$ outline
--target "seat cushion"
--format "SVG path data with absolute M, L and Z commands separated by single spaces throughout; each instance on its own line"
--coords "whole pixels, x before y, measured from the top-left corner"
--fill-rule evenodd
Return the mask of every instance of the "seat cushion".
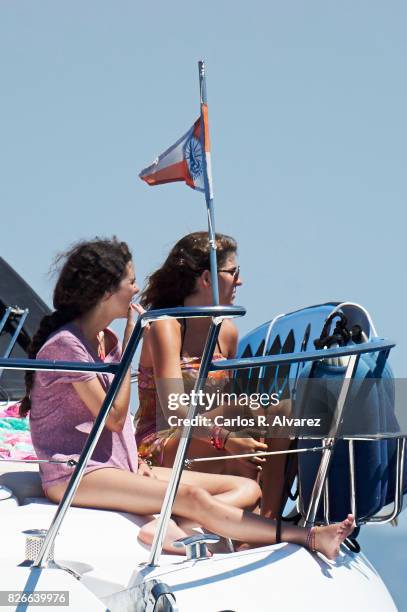
M 28 471 L 10 471 L 0 475 L 0 487 L 6 487 L 12 491 L 13 495 L 17 498 L 19 503 L 23 503 L 24 499 L 30 497 L 41 498 L 45 497 L 42 487 L 40 477 L 38 472 Z

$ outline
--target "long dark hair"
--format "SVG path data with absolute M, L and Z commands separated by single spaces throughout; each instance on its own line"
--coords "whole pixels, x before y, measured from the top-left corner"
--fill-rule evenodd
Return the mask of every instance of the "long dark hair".
M 53 295 L 54 312 L 41 320 L 39 328 L 28 347 L 27 351 L 30 358 L 35 358 L 38 352 L 51 334 L 59 328 L 92 309 L 104 295 L 106 291 L 114 291 L 119 285 L 126 272 L 126 267 L 132 258 L 129 248 L 125 242 L 120 242 L 115 236 L 111 239 L 101 239 L 97 237 L 91 241 L 82 241 L 74 245 L 67 251 L 58 255 L 55 261 L 55 266 L 61 268 Z M 26 416 L 31 407 L 30 395 L 34 381 L 34 371 L 27 371 L 25 375 L 26 393 L 20 405 L 20 416 Z
M 182 306 L 186 297 L 194 293 L 196 280 L 202 272 L 210 267 L 210 246 L 207 232 L 202 231 L 189 234 L 180 239 L 171 250 L 163 265 L 148 277 L 146 285 L 141 295 L 141 304 L 146 308 L 162 308 Z M 222 268 L 229 256 L 237 251 L 237 242 L 231 237 L 220 233 L 216 235 L 217 257 L 218 268 Z

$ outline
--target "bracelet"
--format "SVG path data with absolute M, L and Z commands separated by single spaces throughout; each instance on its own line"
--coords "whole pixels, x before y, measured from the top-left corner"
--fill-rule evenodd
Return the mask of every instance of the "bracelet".
M 306 539 L 305 546 L 308 550 L 312 552 L 316 552 L 315 539 L 317 528 L 316 526 L 309 528 L 307 534 Z
M 211 430 L 210 439 L 211 444 L 218 450 L 223 450 L 225 442 L 227 438 L 227 436 L 226 435 L 223 439 L 221 433 L 222 432 L 222 428 L 218 426 L 213 426 Z
M 142 457 L 140 453 L 138 453 L 138 465 L 143 464 L 147 465 L 150 470 L 152 469 L 153 465 L 153 463 L 151 457 Z

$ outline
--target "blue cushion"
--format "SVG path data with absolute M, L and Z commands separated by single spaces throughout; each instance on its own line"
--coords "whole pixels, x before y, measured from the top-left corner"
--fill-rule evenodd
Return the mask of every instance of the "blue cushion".
M 394 382 L 391 370 L 383 354 L 373 353 L 360 357 L 351 399 L 354 404 L 350 434 L 357 431 L 361 434 L 399 431 L 394 411 Z M 313 349 L 313 340 L 319 338 L 326 319 L 339 304 L 332 302 L 309 307 L 280 316 L 264 324 L 243 337 L 239 344 L 238 356 L 271 355 L 304 350 L 304 340 L 309 335 L 307 350 Z M 394 499 L 395 478 L 396 442 L 393 438 L 374 441 L 364 440 L 354 442 L 357 503 L 358 519 L 368 518 Z M 234 377 L 241 391 L 250 392 L 256 390 L 269 393 L 280 391 L 282 397 L 289 397 L 298 376 L 296 411 L 307 411 L 301 404 L 300 392 L 301 380 L 309 376 L 312 364 L 304 365 L 276 366 L 242 370 Z M 330 521 L 341 520 L 350 510 L 350 492 L 348 442 L 340 439 L 336 444 L 329 474 Z M 299 483 L 304 506 L 307 507 L 321 457 L 321 453 L 303 453 L 298 455 L 299 467 Z M 352 323 L 361 325 L 368 338 L 375 335 L 369 314 L 358 305 L 346 303 L 341 309 Z M 337 378 L 340 385 L 345 369 L 337 366 L 329 366 L 319 361 L 312 373 L 317 378 Z M 315 410 L 327 413 L 326 398 L 322 396 L 314 399 L 308 410 L 316 417 Z M 322 444 L 320 440 L 303 439 L 298 442 L 303 449 Z M 405 466 L 404 476 L 405 490 L 407 490 L 407 470 Z M 318 513 L 318 521 L 323 519 L 321 507 Z M 381 379 L 380 384 L 375 384 L 375 379 Z

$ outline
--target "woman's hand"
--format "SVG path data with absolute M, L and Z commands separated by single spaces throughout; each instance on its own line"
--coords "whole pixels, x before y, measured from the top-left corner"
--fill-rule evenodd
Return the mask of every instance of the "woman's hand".
M 130 305 L 129 312 L 131 308 L 138 313 L 139 316 L 145 313 L 146 311 L 140 304 L 136 303 L 133 303 Z
M 233 455 L 236 455 L 261 451 L 267 451 L 268 447 L 267 444 L 262 443 L 251 437 L 238 437 L 231 435 L 229 435 L 223 448 Z M 267 460 L 263 457 L 248 457 L 247 460 L 258 465 L 259 467 Z
M 134 329 L 135 325 L 134 317 L 137 312 L 139 316 L 146 312 L 144 308 L 140 304 L 132 303 L 129 306 L 127 316 L 127 320 L 124 334 L 123 343 L 124 348 L 127 344 Z
M 147 464 L 144 460 L 139 458 L 138 466 L 138 470 L 137 474 L 141 476 L 144 476 L 152 478 L 156 478 L 156 477 L 150 465 Z

